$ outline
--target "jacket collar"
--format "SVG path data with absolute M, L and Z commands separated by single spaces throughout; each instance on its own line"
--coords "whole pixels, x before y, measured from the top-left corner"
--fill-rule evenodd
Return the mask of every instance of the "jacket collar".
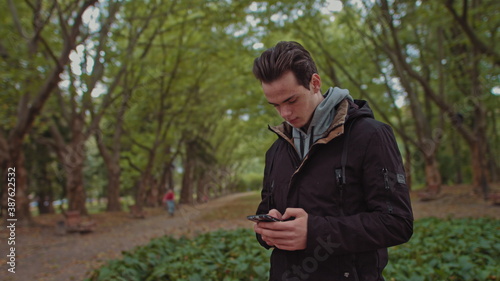
M 350 104 L 348 100 L 344 99 L 339 103 L 336 114 L 331 124 L 325 133 L 323 137 L 316 142 L 325 144 L 344 133 L 344 125 L 348 117 L 348 111 Z M 292 134 L 292 126 L 286 122 L 284 122 L 279 125 L 275 126 L 268 126 L 269 129 L 288 142 L 294 147 L 294 144 Z

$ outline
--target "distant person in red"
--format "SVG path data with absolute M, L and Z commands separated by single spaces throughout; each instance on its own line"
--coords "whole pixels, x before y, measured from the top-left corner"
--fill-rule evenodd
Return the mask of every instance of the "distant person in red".
M 175 203 L 174 198 L 175 200 L 175 195 L 172 189 L 170 187 L 165 195 L 164 194 L 163 201 L 166 205 L 166 207 L 171 217 L 172 215 L 173 217 L 175 210 Z

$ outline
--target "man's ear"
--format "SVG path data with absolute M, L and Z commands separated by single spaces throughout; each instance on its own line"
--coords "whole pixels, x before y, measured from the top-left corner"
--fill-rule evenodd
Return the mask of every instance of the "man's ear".
M 315 73 L 312 75 L 311 82 L 311 86 L 313 90 L 314 93 L 320 92 L 321 94 L 321 79 L 319 75 L 320 74 Z

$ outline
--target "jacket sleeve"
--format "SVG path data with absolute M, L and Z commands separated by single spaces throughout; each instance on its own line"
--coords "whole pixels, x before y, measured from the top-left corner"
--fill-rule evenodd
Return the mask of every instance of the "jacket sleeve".
M 272 169 L 273 163 L 273 159 L 276 151 L 278 147 L 278 142 L 275 142 L 267 152 L 266 154 L 264 174 L 263 181 L 263 185 L 261 193 L 261 201 L 257 209 L 256 214 L 267 214 L 270 210 L 274 208 L 274 203 L 272 193 L 273 195 L 273 183 L 269 183 L 269 176 Z M 256 234 L 257 239 L 260 244 L 267 249 L 271 248 L 267 243 L 263 241 L 260 234 Z
M 361 186 L 365 208 L 364 212 L 337 217 L 325 217 L 309 215 L 308 224 L 307 251 L 312 251 L 326 245 L 334 245 L 331 255 L 364 252 L 384 248 L 407 242 L 413 233 L 413 218 L 408 189 L 401 157 L 392 129 L 388 125 L 381 123 L 370 135 L 364 137 L 368 139 L 361 165 L 361 175 L 350 175 L 354 176 L 361 176 Z M 349 143 L 350 149 L 359 149 L 359 147 L 352 148 L 353 144 Z M 351 188 L 348 184 L 347 188 Z

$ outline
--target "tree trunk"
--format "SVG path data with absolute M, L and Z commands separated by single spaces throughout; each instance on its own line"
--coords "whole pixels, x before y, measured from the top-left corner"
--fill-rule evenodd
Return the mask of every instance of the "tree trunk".
M 425 170 L 426 178 L 427 192 L 434 196 L 440 193 L 442 181 L 440 172 L 439 171 L 438 163 L 436 160 L 435 155 L 430 156 L 432 157 L 427 157 L 425 160 Z
M 80 162 L 78 163 L 76 162 L 72 165 L 66 169 L 67 173 L 67 180 L 66 184 L 68 200 L 68 211 L 79 211 L 83 216 L 88 214 L 86 207 L 86 197 L 84 189 L 83 180 L 83 159 L 81 159 L 76 161 Z
M 485 200 L 488 198 L 489 189 L 488 180 L 488 167 L 487 163 L 486 148 L 485 142 L 478 141 L 472 144 L 471 151 L 473 178 L 473 182 L 474 188 L 473 190 L 476 195 L 482 195 Z
M 25 163 L 24 151 L 22 149 L 22 140 L 18 139 L 19 143 L 11 143 L 10 150 L 10 158 L 7 162 L 7 166 L 4 170 L 5 174 L 3 178 L 9 183 L 14 183 L 12 184 L 6 184 L 3 194 L 3 202 L 9 202 L 7 198 L 11 198 L 8 193 L 14 191 L 15 195 L 15 212 L 5 212 L 7 210 L 8 204 L 1 204 L 4 206 L 5 218 L 14 218 L 18 220 L 18 225 L 30 225 L 32 222 L 32 218 L 29 205 L 27 173 Z M 15 188 L 13 190 L 9 188 Z
M 406 161 L 404 163 L 406 178 L 406 182 L 409 189 L 410 190 L 412 190 L 412 181 L 413 177 L 412 174 L 413 172 L 411 168 L 412 166 L 412 157 L 411 152 L 408 145 L 406 143 L 404 144 L 405 150 L 405 159 Z
M 203 203 L 206 201 L 208 190 L 208 185 L 210 181 L 210 180 L 206 175 L 206 173 L 202 173 L 204 174 L 199 178 L 197 186 L 196 194 L 198 204 L 199 203 Z
M 121 169 L 118 163 L 111 163 L 107 165 L 108 173 L 107 197 L 107 212 L 121 211 L 122 207 L 120 201 L 120 179 Z
M 500 166 L 499 168 L 497 161 L 500 159 L 495 158 L 493 150 L 488 142 L 487 151 L 487 155 L 490 155 L 490 158 L 488 160 L 488 169 L 490 177 L 491 182 L 499 182 L 500 178 L 499 179 L 500 173 Z
M 164 164 L 163 170 L 160 179 L 158 183 L 158 187 L 159 195 L 156 199 L 157 199 L 157 205 L 161 206 L 162 204 L 163 206 L 163 196 L 169 188 L 175 189 L 174 188 L 173 171 L 174 167 L 171 162 L 169 162 Z M 168 148 L 166 151 L 170 151 Z
M 45 72 L 47 76 L 34 93 L 22 88 L 20 92 L 27 92 L 20 100 L 18 114 L 15 126 L 10 133 L 8 140 L 8 147 L 9 155 L 5 172 L 8 173 L 8 168 L 15 168 L 16 194 L 16 217 L 20 224 L 30 224 L 31 220 L 31 215 L 29 209 L 27 174 L 23 151 L 23 140 L 25 136 L 42 110 L 46 102 L 61 79 L 60 75 L 63 71 L 69 60 L 69 55 L 76 45 L 77 40 L 81 30 L 82 20 L 82 16 L 89 6 L 93 6 L 98 0 L 89 0 L 83 2 L 77 10 L 73 11 L 74 17 L 68 17 L 68 21 L 73 23 L 70 27 L 66 23 L 60 22 L 60 25 L 64 27 L 64 31 L 68 33 L 64 37 L 63 48 L 60 54 L 55 60 L 55 64 L 52 70 Z M 36 40 L 30 41 L 31 47 L 35 47 L 38 42 Z M 30 49 L 35 52 L 36 48 Z M 37 57 L 34 53 L 32 57 Z M 8 195 L 3 193 L 5 197 Z M 64 17 L 62 14 L 60 18 Z
M 120 141 L 119 141 L 122 131 L 120 122 L 115 133 L 114 142 L 113 147 L 111 153 L 108 149 L 103 142 L 102 136 L 99 130 L 95 135 L 96 140 L 98 148 L 105 164 L 107 172 L 107 179 L 108 181 L 106 191 L 107 203 L 107 207 L 106 209 L 108 212 L 121 211 L 120 194 L 120 184 L 121 168 L 119 164 L 120 150 Z M 116 132 L 119 131 L 120 133 Z
M 52 192 L 49 193 L 41 192 L 37 194 L 38 201 L 37 199 L 39 215 L 40 214 L 52 214 L 56 212 L 52 203 L 54 199 Z
M 154 180 L 152 175 L 153 171 L 153 168 L 156 156 L 156 145 L 149 150 L 148 157 L 148 162 L 141 176 L 141 184 L 139 185 L 139 189 L 137 195 L 136 201 L 136 205 L 142 210 L 142 208 L 145 204 L 150 206 L 149 202 L 150 192 L 152 191 L 154 184 Z
M 47 170 L 45 165 L 41 165 L 40 170 L 39 179 L 34 183 L 39 186 L 37 194 L 38 202 L 38 209 L 40 214 L 51 214 L 55 212 L 54 208 L 52 203 L 54 199 L 53 189 L 52 184 L 50 180 L 47 176 L 49 174 Z
M 487 150 L 488 145 L 487 128 L 487 116 L 485 108 L 482 101 L 483 96 L 483 88 L 480 79 L 480 71 L 479 67 L 480 59 L 478 47 L 474 45 L 471 60 L 471 69 L 470 73 L 471 79 L 471 95 L 474 108 L 474 123 L 473 127 L 475 136 L 474 141 L 470 143 L 471 147 L 474 190 L 475 193 L 483 196 L 485 200 L 488 198 L 489 188 L 488 182 L 489 182 Z
M 160 198 L 162 194 L 159 188 L 159 182 L 152 176 L 154 175 L 149 175 L 150 179 L 148 182 L 150 183 L 147 189 L 146 204 L 146 206 L 151 207 L 157 207 L 159 206 L 158 202 L 159 202 L 158 198 Z
M 460 150 L 459 136 L 456 135 L 456 131 L 452 131 L 451 134 L 450 140 L 451 144 L 451 151 L 454 170 L 454 174 L 453 181 L 454 184 L 462 184 L 464 179 L 464 177 L 462 169 L 462 164 L 464 160 L 462 158 L 462 154 Z
M 87 215 L 86 202 L 86 196 L 84 188 L 83 170 L 85 158 L 85 151 L 84 147 L 85 137 L 83 134 L 83 121 L 80 117 L 76 117 L 71 127 L 73 138 L 69 146 L 66 150 L 66 153 L 63 159 L 67 178 L 66 185 L 68 200 L 68 211 L 78 211 L 83 215 Z
M 68 211 L 78 211 L 83 215 L 87 215 L 86 204 L 86 197 L 84 187 L 83 171 L 85 159 L 85 145 L 86 137 L 83 132 L 84 123 L 82 114 L 73 114 L 73 118 L 70 122 L 71 138 L 70 142 L 66 143 L 59 129 L 53 123 L 50 127 L 51 134 L 54 140 L 53 147 L 60 161 L 63 165 L 66 176 L 66 195 L 68 199 Z
M 180 197 L 179 203 L 182 204 L 193 204 L 193 162 L 189 152 L 188 152 L 185 160 L 184 161 L 184 171 L 183 175 L 181 192 Z M 188 149 L 189 151 L 189 146 Z
M 135 204 L 139 210 L 137 211 L 142 211 L 143 208 L 146 201 L 147 191 L 148 186 L 150 186 L 150 180 L 149 176 L 146 175 L 146 173 L 149 173 L 147 167 L 146 169 L 141 176 L 141 178 L 139 182 L 137 192 L 136 191 Z

